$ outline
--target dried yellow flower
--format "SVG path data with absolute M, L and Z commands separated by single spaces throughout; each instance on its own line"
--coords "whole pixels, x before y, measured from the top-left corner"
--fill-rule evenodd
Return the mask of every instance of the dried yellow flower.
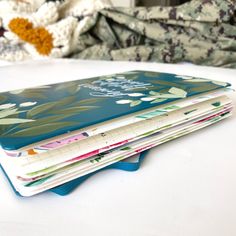
M 10 21 L 9 25 L 9 29 L 17 35 L 21 39 L 35 46 L 36 50 L 42 55 L 49 55 L 53 47 L 53 38 L 51 34 L 45 28 L 41 27 L 33 28 L 33 24 L 27 19 L 21 18 L 15 18 Z

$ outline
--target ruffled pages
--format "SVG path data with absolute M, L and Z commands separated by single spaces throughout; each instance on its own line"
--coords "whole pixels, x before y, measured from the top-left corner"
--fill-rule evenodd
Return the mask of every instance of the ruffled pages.
M 220 121 L 230 116 L 233 108 L 231 100 L 226 96 L 231 90 L 228 83 L 198 78 L 162 73 L 142 71 L 133 71 L 87 79 L 2 93 L 0 95 L 0 139 L 2 156 L 0 162 L 17 192 L 24 196 L 30 196 L 50 189 L 91 173 L 166 142 L 190 133 Z

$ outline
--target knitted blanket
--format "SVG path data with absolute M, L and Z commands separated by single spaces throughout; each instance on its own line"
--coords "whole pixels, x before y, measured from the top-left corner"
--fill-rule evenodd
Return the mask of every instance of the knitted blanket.
M 236 0 L 193 0 L 177 7 L 127 8 L 117 8 L 110 6 L 109 1 L 92 0 L 0 0 L 0 59 L 14 61 L 47 57 L 56 58 L 69 58 L 111 60 L 144 61 L 161 62 L 168 63 L 189 62 L 204 65 L 231 67 L 236 68 Z

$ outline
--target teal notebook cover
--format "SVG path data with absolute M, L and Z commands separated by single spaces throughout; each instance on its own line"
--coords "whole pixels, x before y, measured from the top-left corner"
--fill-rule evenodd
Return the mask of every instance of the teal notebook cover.
M 0 93 L 0 144 L 4 150 L 16 150 L 25 146 L 50 138 L 92 125 L 160 105 L 187 97 L 230 86 L 230 84 L 202 79 L 163 73 L 140 71 L 132 71 L 117 74 L 61 83 L 56 84 Z

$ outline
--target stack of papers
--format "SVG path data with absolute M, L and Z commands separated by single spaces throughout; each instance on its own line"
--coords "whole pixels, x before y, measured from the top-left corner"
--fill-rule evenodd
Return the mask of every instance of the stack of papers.
M 22 196 L 31 196 L 37 194 L 99 170 L 103 168 L 169 141 L 216 123 L 230 116 L 233 108 L 231 100 L 226 96 L 231 91 L 230 84 L 222 82 L 204 79 L 171 74 L 143 71 L 132 71 L 122 73 L 56 84 L 0 93 L 0 163 L 15 190 Z

